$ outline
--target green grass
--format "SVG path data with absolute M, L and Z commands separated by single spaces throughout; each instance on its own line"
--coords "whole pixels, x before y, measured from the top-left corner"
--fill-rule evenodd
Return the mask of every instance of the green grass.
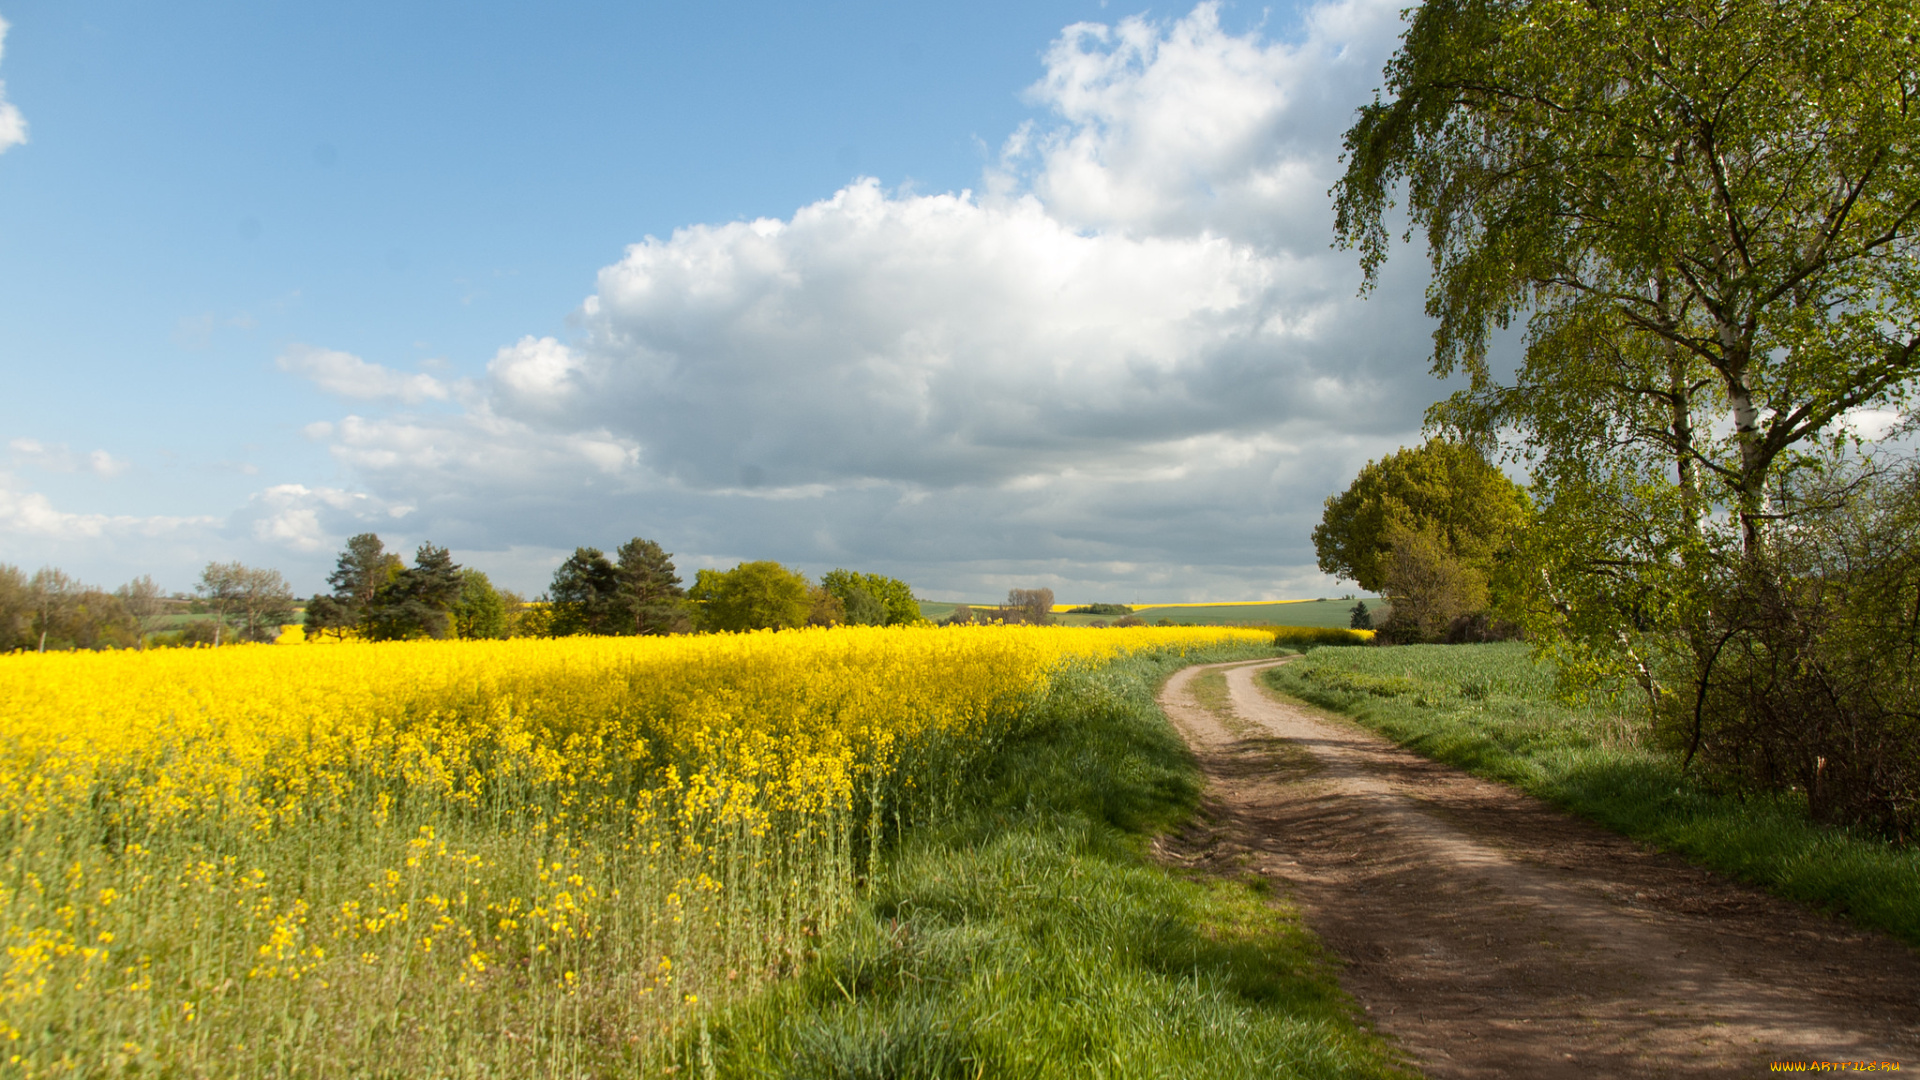
M 1358 1025 L 1325 957 L 1291 906 L 1267 895 L 1260 881 L 1178 877 L 1147 857 L 1147 840 L 1189 817 L 1197 803 L 1198 773 L 1184 747 L 1151 701 L 1154 686 L 1190 659 L 1161 655 L 1063 678 L 1035 728 L 1003 748 L 969 791 L 970 814 L 937 830 L 912 831 L 890 855 L 869 897 L 797 978 L 719 1014 L 682 1044 L 691 1071 L 727 1076 L 809 1077 L 1379 1077 L 1401 1075 L 1385 1042 Z M 1259 655 L 1242 647 L 1217 659 Z
M 1815 825 L 1796 800 L 1713 791 L 1680 770 L 1678 760 L 1645 744 L 1645 722 L 1627 720 L 1603 710 L 1569 706 L 1556 698 L 1553 671 L 1532 661 L 1524 644 L 1505 644 L 1320 650 L 1264 675 L 1270 687 L 1347 716 L 1421 754 L 1515 786 L 1611 828 L 1768 890 L 1920 945 L 1920 851 L 1892 846 L 1878 838 Z

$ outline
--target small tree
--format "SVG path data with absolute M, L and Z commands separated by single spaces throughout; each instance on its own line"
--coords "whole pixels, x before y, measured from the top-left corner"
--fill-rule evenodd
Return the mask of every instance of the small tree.
M 745 562 L 726 572 L 699 570 L 689 597 L 699 605 L 699 628 L 711 631 L 737 631 L 790 628 L 804 625 L 815 608 L 810 585 L 804 576 L 772 561 Z
M 619 633 L 629 624 L 621 599 L 621 576 L 614 564 L 596 547 L 579 547 L 555 571 L 549 593 L 553 617 L 553 632 L 559 636 L 586 634 L 599 635 Z
M 969 625 L 973 623 L 976 615 L 970 605 L 964 604 L 957 604 L 944 622 L 948 625 Z
M 1356 603 L 1350 611 L 1350 628 L 1360 630 L 1372 630 L 1374 626 L 1374 620 L 1372 614 L 1364 601 Z
M 120 587 L 116 593 L 136 632 L 140 646 L 145 649 L 148 636 L 160 629 L 165 622 L 171 605 L 164 594 L 149 575 L 143 575 Z
M 687 626 L 686 592 L 669 554 L 657 542 L 635 537 L 618 548 L 616 569 L 618 604 L 623 626 L 619 632 L 647 635 L 667 634 Z
M 203 571 L 195 590 L 216 620 L 214 644 L 220 644 L 226 631 L 232 629 L 245 641 L 272 641 L 278 637 L 281 625 L 293 619 L 294 595 L 278 570 L 248 567 L 237 561 L 224 563 L 210 562 Z
M 507 628 L 506 606 L 499 592 L 495 590 L 486 574 L 473 568 L 464 568 L 459 571 L 461 590 L 450 609 L 453 634 L 462 639 L 496 639 L 506 636 Z
M 852 623 L 840 598 L 821 586 L 812 586 L 809 592 L 812 605 L 807 620 L 807 626 L 828 627 L 846 624 L 855 625 L 872 625 Z
M 1470 445 L 1435 439 L 1418 448 L 1404 449 L 1365 466 L 1345 491 L 1327 499 L 1321 523 L 1311 533 L 1322 570 L 1376 592 L 1383 590 L 1386 559 L 1397 528 L 1431 532 L 1447 553 L 1490 577 L 1497 554 L 1510 545 L 1525 527 L 1532 512 L 1526 494 Z
M 375 533 L 363 533 L 351 537 L 338 558 L 335 571 L 326 580 L 334 588 L 330 597 L 317 596 L 308 601 L 305 631 L 309 640 L 330 634 L 341 640 L 352 632 L 370 636 L 373 600 L 380 589 L 394 580 L 405 568 L 399 555 L 385 551 L 383 543 Z
M 25 648 L 31 641 L 34 604 L 28 578 L 17 566 L 0 563 L 0 653 Z
M 1449 549 L 1436 528 L 1416 530 L 1396 525 L 1390 532 L 1388 553 L 1381 566 L 1382 587 L 1393 608 L 1387 631 L 1395 641 L 1442 641 L 1455 619 L 1485 610 L 1489 599 L 1486 577 Z
M 1049 588 L 1033 589 L 1010 589 L 1005 607 L 1006 621 L 1041 626 L 1053 624 L 1052 608 L 1054 604 L 1054 592 Z
M 460 598 L 463 585 L 459 566 L 453 562 L 448 549 L 423 543 L 416 552 L 415 565 L 400 572 L 375 592 L 366 622 L 368 635 L 372 640 L 400 640 L 423 637 L 443 639 L 450 635 L 452 627 L 452 609 Z
M 846 622 L 856 625 L 920 625 L 926 622 L 908 584 L 899 579 L 876 574 L 837 569 L 823 576 L 820 584 L 839 598 L 847 613 Z

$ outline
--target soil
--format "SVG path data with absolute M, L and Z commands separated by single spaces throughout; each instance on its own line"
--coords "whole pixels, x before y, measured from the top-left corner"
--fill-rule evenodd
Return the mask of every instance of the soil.
M 1195 751 L 1209 781 L 1202 813 L 1188 829 L 1161 842 L 1166 859 L 1215 874 L 1259 874 L 1299 905 L 1309 924 L 1341 962 L 1340 982 L 1415 1068 L 1432 1077 L 1714 1077 L 1762 1075 L 1774 1061 L 1889 1062 L 1920 1069 L 1920 955 L 1894 939 L 1844 924 L 1642 846 L 1511 789 L 1425 759 L 1349 722 L 1279 697 L 1257 681 L 1263 662 L 1183 669 L 1167 683 L 1160 702 Z M 1225 695 L 1205 677 L 1217 670 L 1225 674 Z

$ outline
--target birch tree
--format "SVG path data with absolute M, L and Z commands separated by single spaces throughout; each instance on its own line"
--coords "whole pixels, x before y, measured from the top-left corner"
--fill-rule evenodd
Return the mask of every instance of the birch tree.
M 1346 133 L 1346 172 L 1335 188 L 1337 241 L 1356 249 L 1370 285 L 1388 255 L 1403 212 L 1408 237 L 1423 232 L 1433 269 L 1426 310 L 1437 322 L 1431 368 L 1469 384 L 1429 413 L 1433 426 L 1506 449 L 1529 463 L 1542 521 L 1530 534 L 1540 570 L 1541 631 L 1583 644 L 1596 669 L 1617 665 L 1632 673 L 1657 709 L 1668 683 L 1656 651 L 1676 649 L 1699 686 L 1718 655 L 1711 615 L 1725 607 L 1727 578 L 1764 563 L 1768 531 L 1839 449 L 1864 437 L 1852 416 L 1909 410 L 1920 370 L 1920 47 L 1915 43 L 1920 0 L 1846 4 L 1820 0 L 1432 0 L 1414 10 L 1381 92 Z M 1524 359 L 1510 376 L 1488 362 L 1493 335 L 1523 325 Z

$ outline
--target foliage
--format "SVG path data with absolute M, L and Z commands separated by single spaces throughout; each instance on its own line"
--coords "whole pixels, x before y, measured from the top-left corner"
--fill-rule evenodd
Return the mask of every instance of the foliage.
M 0 660 L 0 814 L 7 879 L 0 1027 L 23 1073 L 177 1072 L 181 1075 L 630 1075 L 648 1072 L 661 1036 L 717 998 L 751 989 L 792 968 L 848 914 L 857 883 L 900 828 L 950 819 L 979 763 L 1035 723 L 1035 708 L 1065 669 L 1146 650 L 1178 651 L 1258 638 L 1243 631 L 947 630 L 888 628 L 745 635 L 406 643 L 12 656 Z
M 1391 605 L 1391 615 L 1381 630 L 1399 644 L 1442 641 L 1457 621 L 1486 611 L 1490 598 L 1486 577 L 1451 552 L 1436 528 L 1411 530 L 1396 522 L 1389 528 L 1390 546 L 1381 566 L 1382 590 Z
M 1000 617 L 1006 622 L 1040 626 L 1050 625 L 1055 621 L 1051 611 L 1054 604 L 1054 594 L 1050 588 L 1020 589 L 1010 589 Z
M 1647 737 L 1644 725 L 1604 709 L 1568 703 L 1559 693 L 1557 673 L 1517 642 L 1463 647 L 1420 646 L 1319 652 L 1266 673 L 1273 688 L 1350 716 L 1415 751 L 1521 788 L 1630 836 L 1681 853 L 1694 861 L 1920 944 L 1920 850 L 1843 829 L 1821 827 L 1810 821 L 1804 799 L 1727 791 L 1682 768 L 1682 751 Z
M 809 581 L 801 574 L 772 561 L 745 562 L 728 571 L 700 570 L 687 597 L 698 605 L 697 624 L 704 631 L 738 631 L 793 628 L 806 625 L 815 605 Z
M 372 605 L 378 592 L 404 570 L 404 562 L 397 554 L 386 552 L 383 543 L 375 533 L 362 533 L 349 538 L 327 580 L 334 590 L 330 596 L 317 595 L 308 601 L 305 623 L 307 637 L 314 641 L 330 636 L 337 640 L 366 633 L 372 618 Z
M 130 628 L 134 632 L 141 647 L 145 647 L 149 636 L 160 628 L 168 619 L 172 605 L 150 575 L 143 575 L 114 591 Z
M 417 550 L 414 565 L 395 573 L 376 590 L 363 615 L 362 631 L 370 641 L 393 641 L 420 638 L 445 639 L 453 633 L 452 612 L 463 594 L 464 583 L 458 565 L 452 562 L 449 550 L 424 542 Z
M 685 591 L 669 554 L 656 542 L 635 536 L 618 549 L 616 567 L 620 613 L 625 621 L 620 633 L 657 635 L 687 630 L 691 624 L 685 601 Z
M 1112 603 L 1094 603 L 1069 609 L 1069 614 L 1112 615 L 1129 615 L 1133 613 L 1133 608 L 1127 605 Z
M 1357 630 L 1374 630 L 1374 621 L 1372 613 L 1363 600 L 1356 603 L 1350 611 L 1350 628 Z
M 507 636 L 508 626 L 506 604 L 485 573 L 472 568 L 462 568 L 459 572 L 461 587 L 459 595 L 449 609 L 453 635 L 463 640 L 503 638 Z
M 626 628 L 619 593 L 620 578 L 616 567 L 598 548 L 580 546 L 555 570 L 548 594 L 552 608 L 552 632 L 558 636 L 582 634 L 609 635 Z
M 690 629 L 684 593 L 670 555 L 654 542 L 637 536 L 622 544 L 612 562 L 598 548 L 580 547 L 556 570 L 549 593 L 551 605 L 549 631 L 554 634 L 657 635 Z
M 1492 575 L 1497 555 L 1512 543 L 1526 524 L 1531 510 L 1526 494 L 1470 445 L 1434 438 L 1418 448 L 1403 449 L 1365 466 L 1345 491 L 1327 499 L 1321 522 L 1311 534 L 1322 570 L 1376 592 L 1384 590 L 1395 541 L 1410 534 L 1429 537 L 1445 554 L 1484 578 Z
M 295 597 L 280 571 L 268 568 L 254 568 L 235 561 L 226 563 L 209 562 L 195 587 L 197 594 L 217 619 L 215 645 L 220 644 L 218 632 L 231 624 L 237 640 L 251 642 L 271 642 L 280 635 L 282 624 L 292 622 Z
M 1692 495 L 1735 507 L 1750 545 L 1761 529 L 1768 480 L 1805 443 L 1846 436 L 1838 422 L 1854 408 L 1902 408 L 1920 371 L 1920 115 L 1911 106 L 1920 88 L 1920 10 L 1912 0 L 1860 5 L 1824 0 L 1782 5 L 1763 0 L 1614 0 L 1580 5 L 1538 0 L 1502 4 L 1447 0 L 1418 7 L 1387 73 L 1389 100 L 1368 106 L 1347 135 L 1348 170 L 1337 188 L 1339 238 L 1360 248 L 1370 280 L 1387 253 L 1385 215 L 1391 190 L 1404 181 L 1412 222 L 1425 228 L 1435 271 L 1429 294 L 1438 375 L 1464 368 L 1473 384 L 1437 416 L 1485 436 L 1512 425 L 1541 458 L 1578 446 L 1611 457 L 1618 447 L 1641 446 L 1665 455 L 1679 484 L 1712 487 Z M 1526 361 L 1512 386 L 1498 386 L 1484 358 L 1489 333 L 1530 311 Z M 1714 410 L 1730 420 L 1724 436 L 1712 432 Z
M 1661 696 L 1658 734 L 1711 776 L 1737 785 L 1802 796 L 1815 820 L 1863 824 L 1903 840 L 1920 831 L 1920 464 L 1897 473 L 1861 479 L 1853 490 L 1813 492 L 1815 506 L 1801 508 L 1773 531 L 1763 557 L 1741 559 L 1693 625 L 1709 662 L 1695 667 L 1696 652 L 1673 647 L 1655 658 L 1656 675 L 1669 686 L 1691 677 L 1696 692 Z
M 838 598 L 846 612 L 845 621 L 851 625 L 923 625 L 925 621 L 910 586 L 903 581 L 883 575 L 836 569 L 822 576 L 821 586 Z
M 1528 630 L 1577 681 L 1631 680 L 1648 711 L 1664 715 L 1713 693 L 1731 603 L 1779 610 L 1797 587 L 1768 550 L 1799 489 L 1829 485 L 1837 450 L 1863 441 L 1851 413 L 1909 410 L 1920 369 L 1920 72 L 1914 0 L 1867 5 L 1730 0 L 1476 3 L 1448 0 L 1420 6 L 1387 73 L 1387 98 L 1367 108 L 1347 135 L 1348 169 L 1337 190 L 1339 238 L 1360 247 L 1370 281 L 1386 254 L 1388 198 L 1403 183 L 1413 224 L 1425 229 L 1435 271 L 1427 308 L 1437 319 L 1434 372 L 1465 371 L 1471 384 L 1429 414 L 1433 424 L 1483 442 L 1507 439 L 1510 453 L 1529 463 L 1542 512 L 1527 558 L 1538 593 Z M 1485 360 L 1490 334 L 1525 316 L 1526 358 L 1511 379 L 1501 380 Z

